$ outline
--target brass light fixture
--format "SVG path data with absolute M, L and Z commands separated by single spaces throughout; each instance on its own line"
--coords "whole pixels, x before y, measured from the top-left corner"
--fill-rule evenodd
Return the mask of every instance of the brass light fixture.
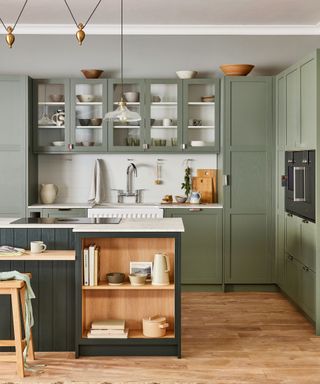
M 70 7 L 66 0 L 64 0 L 65 3 L 75 24 L 78 29 L 76 33 L 76 38 L 78 41 L 80 46 L 81 44 L 82 46 L 83 39 L 84 41 L 86 35 L 85 34 L 84 29 L 92 17 L 96 10 L 100 4 L 102 0 L 99 0 L 85 23 L 78 23 L 76 20 Z
M 118 106 L 116 110 L 106 113 L 104 119 L 107 120 L 122 122 L 136 122 L 141 121 L 141 117 L 139 113 L 132 111 L 127 108 L 126 103 L 123 92 L 124 89 L 123 84 L 123 0 L 120 0 L 121 9 L 120 14 L 121 12 L 121 16 L 120 31 L 121 31 L 120 38 L 120 45 L 121 57 L 120 61 L 121 65 L 121 95 L 119 103 L 118 101 Z
M 27 4 L 28 0 L 25 0 L 24 4 L 13 26 L 6 26 L 1 17 L 0 20 L 0 21 L 7 32 L 6 39 L 7 45 L 8 43 L 9 48 L 13 48 L 12 47 L 15 41 L 15 37 L 13 33 L 18 22 Z

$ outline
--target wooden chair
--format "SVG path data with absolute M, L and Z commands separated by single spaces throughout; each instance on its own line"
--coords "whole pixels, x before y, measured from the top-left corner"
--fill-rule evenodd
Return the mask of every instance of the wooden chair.
M 4 281 L 0 281 L 0 295 L 11 295 L 11 302 L 13 318 L 14 336 L 14 340 L 0 340 L 0 346 L 11 347 L 15 347 L 15 355 L 0 353 L 0 361 L 12 362 L 15 361 L 17 365 L 17 373 L 22 379 L 24 376 L 24 368 L 23 351 L 27 340 L 22 338 L 22 326 L 21 328 L 22 321 L 20 307 L 20 302 L 21 304 L 24 329 L 25 329 L 25 295 L 26 285 L 24 281 L 20 280 L 8 280 Z M 32 331 L 31 330 L 28 356 L 30 360 L 35 360 L 33 343 Z M 31 274 L 27 275 L 31 278 Z

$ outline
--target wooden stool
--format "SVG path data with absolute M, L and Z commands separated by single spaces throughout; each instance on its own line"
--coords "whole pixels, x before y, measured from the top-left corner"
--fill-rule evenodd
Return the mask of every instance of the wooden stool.
M 15 355 L 5 354 L 0 354 L 0 361 L 16 361 L 18 374 L 22 379 L 24 376 L 24 368 L 23 351 L 26 344 L 26 339 L 22 339 L 21 314 L 19 300 L 21 303 L 24 330 L 25 328 L 25 293 L 26 285 L 24 281 L 20 280 L 8 280 L 4 281 L 0 281 L 0 295 L 11 295 L 11 302 L 13 318 L 14 334 L 14 340 L 0 340 L 0 346 L 11 347 L 15 347 Z M 30 340 L 28 352 L 28 357 L 32 360 L 34 360 L 34 351 L 32 333 L 30 329 Z M 31 278 L 31 274 L 27 275 Z

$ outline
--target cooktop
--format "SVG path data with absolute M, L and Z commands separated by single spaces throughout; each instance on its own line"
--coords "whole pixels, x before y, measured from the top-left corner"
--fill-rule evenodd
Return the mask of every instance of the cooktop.
M 28 217 L 30 218 L 21 218 L 10 223 L 11 224 L 119 224 L 121 220 L 121 218 L 69 218 L 32 218 Z

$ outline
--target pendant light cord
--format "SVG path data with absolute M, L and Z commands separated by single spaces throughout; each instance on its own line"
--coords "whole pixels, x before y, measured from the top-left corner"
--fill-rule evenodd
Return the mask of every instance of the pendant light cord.
M 28 0 L 25 0 L 25 2 L 16 20 L 16 22 L 15 22 L 13 27 L 12 28 L 12 32 L 13 32 L 23 12 L 27 4 Z M 7 27 L 3 21 L 1 17 L 0 16 L 0 21 L 4 27 L 5 29 L 6 31 L 7 29 Z
M 99 0 L 98 2 L 89 16 L 83 27 L 84 29 L 92 17 L 98 7 L 102 1 L 103 0 Z M 65 3 L 76 26 L 78 27 L 78 24 L 72 11 L 68 3 L 67 4 L 67 0 L 64 0 Z
M 123 0 L 121 0 L 121 34 L 120 45 L 121 57 L 120 61 L 121 75 L 121 97 L 123 98 L 124 95 L 123 94 L 124 89 L 123 84 Z

